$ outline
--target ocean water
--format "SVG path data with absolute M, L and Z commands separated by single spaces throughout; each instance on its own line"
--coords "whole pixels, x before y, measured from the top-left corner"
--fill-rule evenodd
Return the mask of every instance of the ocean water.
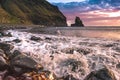
M 118 80 L 120 80 L 120 68 L 116 65 L 120 64 L 120 29 L 119 27 L 113 28 L 115 27 L 97 28 L 93 27 L 89 28 L 76 28 L 78 27 L 73 28 L 63 27 L 65 28 L 57 27 L 55 28 L 51 27 L 49 28 L 38 28 L 26 30 L 7 30 L 14 36 L 12 37 L 1 37 L 1 42 L 7 41 L 9 43 L 14 45 L 15 46 L 14 50 L 19 50 L 23 52 L 25 52 L 26 55 L 30 56 L 38 62 L 43 65 L 44 69 L 53 72 L 57 77 L 61 77 L 66 75 L 69 74 L 73 75 L 73 76 L 79 80 L 83 80 L 85 77 L 87 75 L 92 71 L 100 69 L 106 66 L 111 69 L 114 73 L 117 79 Z M 31 36 L 34 36 L 42 38 L 41 39 L 40 41 L 34 41 L 30 40 Z M 18 39 L 23 40 L 19 43 L 16 43 L 12 41 L 15 39 Z M 49 41 L 48 39 L 49 37 Z
M 53 27 L 46 27 L 44 28 L 36 28 L 31 30 L 31 32 L 40 33 L 50 34 L 55 35 L 69 36 L 73 36 L 76 37 L 74 36 L 79 37 L 86 37 L 90 38 L 88 37 L 93 38 L 100 38 L 115 39 L 120 39 L 120 27 L 55 27 L 57 28 Z

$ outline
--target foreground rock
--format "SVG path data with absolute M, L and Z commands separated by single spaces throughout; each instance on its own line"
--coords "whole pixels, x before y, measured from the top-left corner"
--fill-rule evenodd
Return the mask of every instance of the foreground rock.
M 37 41 L 42 40 L 40 37 L 32 36 L 30 39 L 30 40 Z
M 0 49 L 4 50 L 4 52 L 12 50 L 14 47 L 13 45 L 9 44 L 3 42 L 2 44 L 0 41 Z
M 9 31 L 9 33 L 7 33 L 4 31 L 0 31 L 0 37 L 5 37 L 3 36 L 12 37 L 12 35 Z
M 10 55 L 10 50 L 11 50 L 15 47 L 13 45 L 5 43 L 6 42 L 1 43 L 0 41 L 0 49 L 2 49 L 7 57 L 8 56 Z
M 6 43 L 0 43 L 0 80 L 39 80 L 37 79 L 42 80 L 56 80 L 57 78 L 54 73 L 52 73 L 49 71 L 44 71 L 43 67 L 32 58 L 27 56 L 23 53 L 17 50 L 16 50 L 12 53 L 9 52 L 13 49 L 14 46 L 11 45 Z M 5 53 L 6 51 L 10 54 L 9 55 Z
M 81 21 L 79 17 L 76 17 L 75 19 L 75 23 L 73 24 L 71 24 L 71 26 L 80 27 L 84 27 L 84 25 L 82 21 Z
M 107 68 L 102 68 L 104 69 L 99 69 L 101 70 L 91 72 L 84 80 L 117 80 L 115 77 L 114 73 L 110 70 Z

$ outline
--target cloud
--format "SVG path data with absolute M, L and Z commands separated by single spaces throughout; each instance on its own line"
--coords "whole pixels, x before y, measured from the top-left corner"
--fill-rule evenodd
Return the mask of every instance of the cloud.
M 120 25 L 120 0 L 89 0 L 88 2 L 88 0 L 85 2 L 78 2 L 62 3 L 55 3 L 53 4 L 59 6 L 60 9 L 64 14 L 67 18 L 69 24 L 73 23 L 75 17 L 78 16 L 82 19 L 84 24 L 87 26 L 92 26 L 92 25 L 96 26 L 100 25 L 99 26 L 105 25 L 106 26 L 114 26 L 112 25 L 116 26 Z
M 86 0 L 47 0 L 50 2 L 59 3 L 60 2 L 64 3 L 73 2 L 82 2 Z

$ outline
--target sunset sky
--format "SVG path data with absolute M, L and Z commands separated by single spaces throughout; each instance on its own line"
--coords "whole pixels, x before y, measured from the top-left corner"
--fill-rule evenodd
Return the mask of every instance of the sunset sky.
M 85 25 L 86 26 L 120 26 L 120 0 L 47 0 L 53 4 L 58 6 L 59 8 L 67 18 L 67 22 L 70 26 L 71 22 L 72 24 L 76 16 L 79 16 Z

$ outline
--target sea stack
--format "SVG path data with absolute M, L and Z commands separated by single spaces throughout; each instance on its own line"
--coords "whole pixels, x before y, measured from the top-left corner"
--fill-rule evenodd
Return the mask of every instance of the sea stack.
M 76 16 L 75 21 L 75 23 L 70 25 L 73 27 L 73 26 L 76 27 L 84 27 L 84 25 L 82 21 L 79 17 Z

